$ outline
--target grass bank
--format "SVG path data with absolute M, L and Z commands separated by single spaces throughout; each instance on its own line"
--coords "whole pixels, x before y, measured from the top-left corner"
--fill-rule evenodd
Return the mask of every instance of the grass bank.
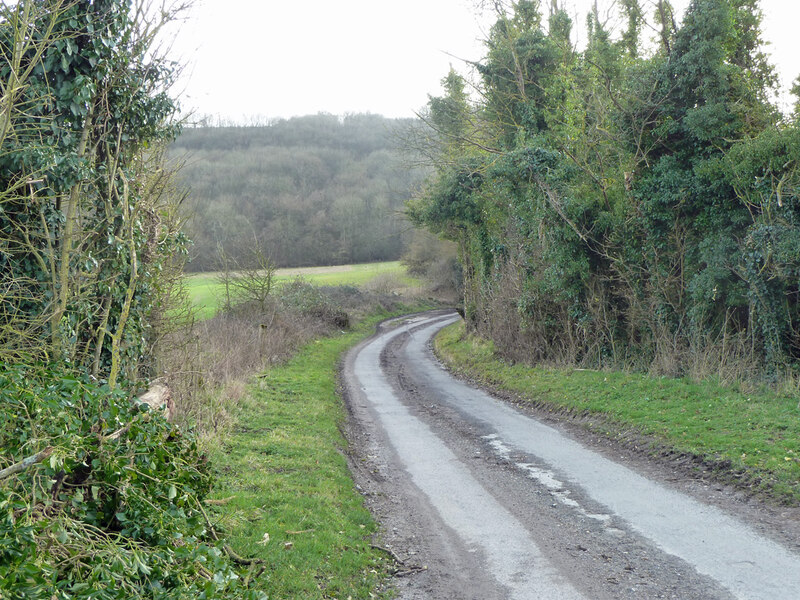
M 698 469 L 714 471 L 719 478 L 768 495 L 780 502 L 800 504 L 800 413 L 797 396 L 764 391 L 750 393 L 711 382 L 696 382 L 683 379 L 659 378 L 638 374 L 586 370 L 541 368 L 508 363 L 499 358 L 490 342 L 465 334 L 463 323 L 444 329 L 435 340 L 438 355 L 455 370 L 492 386 L 512 393 L 523 402 L 539 405 L 546 409 L 600 417 L 600 422 L 608 425 L 607 431 L 615 436 L 626 437 L 633 433 L 649 444 L 652 452 L 689 458 Z
M 394 278 L 395 282 L 410 287 L 419 286 L 420 282 L 408 275 L 404 266 L 398 261 L 319 267 L 295 268 L 279 269 L 275 271 L 275 283 L 279 285 L 300 276 L 311 284 L 322 286 L 363 286 L 382 278 Z M 212 317 L 216 312 L 223 296 L 222 285 L 218 282 L 216 273 L 202 273 L 186 276 L 185 285 L 191 304 L 196 308 L 198 317 L 204 319 Z
M 341 333 L 306 344 L 289 362 L 272 368 L 256 379 L 232 415 L 235 423 L 220 445 L 212 450 L 209 457 L 220 475 L 213 496 L 221 504 L 214 510 L 230 546 L 241 555 L 263 559 L 268 568 L 256 583 L 273 599 L 362 599 L 383 597 L 375 590 L 387 572 L 386 556 L 369 545 L 376 526 L 354 487 L 342 451 L 347 445 L 339 429 L 345 413 L 336 391 L 338 362 L 341 353 L 373 332 L 376 322 L 391 315 L 387 312 L 371 315 L 349 332 Z

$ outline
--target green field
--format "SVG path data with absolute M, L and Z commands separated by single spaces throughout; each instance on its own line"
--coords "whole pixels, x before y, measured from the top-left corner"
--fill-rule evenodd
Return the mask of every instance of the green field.
M 300 277 L 316 285 L 342 285 L 363 286 L 379 276 L 396 276 L 401 284 L 408 286 L 418 286 L 419 282 L 407 275 L 405 267 L 398 261 L 388 262 L 316 267 L 278 269 L 275 273 L 275 282 L 279 284 Z M 185 284 L 192 304 L 196 309 L 198 318 L 203 319 L 212 317 L 216 312 L 222 297 L 222 287 L 217 280 L 217 273 L 203 273 L 186 276 Z
M 746 390 L 707 381 L 699 382 L 681 379 L 622 372 L 534 367 L 508 363 L 497 355 L 491 342 L 465 334 L 463 323 L 445 329 L 436 339 L 437 354 L 452 367 L 472 378 L 511 392 L 523 400 L 550 410 L 593 417 L 596 422 L 592 427 L 605 434 L 626 439 L 636 439 L 636 446 L 650 448 L 651 452 L 690 458 L 696 467 L 717 472 L 718 477 L 749 489 L 763 492 L 781 502 L 800 503 L 800 409 L 796 392 L 783 394 L 766 390 Z

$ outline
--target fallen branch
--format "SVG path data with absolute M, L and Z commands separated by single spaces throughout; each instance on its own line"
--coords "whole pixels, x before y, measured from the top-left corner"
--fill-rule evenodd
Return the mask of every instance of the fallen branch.
M 427 570 L 427 566 L 414 565 L 409 567 L 406 564 L 394 551 L 389 548 L 371 543 L 370 547 L 388 554 L 397 564 L 407 568 L 402 569 L 396 568 L 390 571 L 390 574 L 396 577 L 404 577 L 418 573 L 423 572 Z
M 23 460 L 4 469 L 0 470 L 0 480 L 4 479 L 25 470 L 31 466 L 43 461 L 50 457 L 54 451 L 54 447 L 48 447 L 38 453 Z
M 223 544 L 223 548 L 226 553 L 232 561 L 240 565 L 246 566 L 261 565 L 265 564 L 266 561 L 262 559 L 249 559 L 242 557 L 235 552 L 228 544 Z
M 226 504 L 235 498 L 235 496 L 231 496 L 221 499 L 205 499 L 204 502 L 207 505 L 211 505 L 218 506 Z
M 427 566 L 415 566 L 403 571 L 397 571 L 392 575 L 395 577 L 404 577 L 415 574 L 421 572 L 427 571 Z
M 132 427 L 133 421 L 132 421 L 121 428 L 110 434 L 106 436 L 100 436 L 101 442 L 117 440 L 123 435 Z
M 259 559 L 248 559 L 240 556 L 227 544 L 223 544 L 223 549 L 232 561 L 240 565 L 249 566 L 260 564 L 264 564 L 266 561 Z M 201 503 L 198 502 L 197 504 L 205 520 L 212 538 L 217 542 L 221 541 L 210 520 Z
M 261 577 L 261 576 L 267 568 L 267 565 L 263 565 L 258 571 L 255 576 L 251 578 L 253 571 L 253 565 L 248 571 L 248 573 L 243 582 L 245 588 L 248 588 L 251 580 L 254 581 Z
M 164 384 L 156 381 L 146 392 L 135 399 L 136 404 L 149 406 L 151 411 L 157 414 L 161 413 L 168 421 L 172 420 L 173 407 L 171 394 L 169 388 Z M 126 425 L 106 436 L 99 436 L 101 442 L 118 440 L 122 436 L 127 433 L 135 421 L 141 413 L 139 413 Z
M 405 565 L 405 562 L 401 559 L 399 557 L 394 551 L 389 548 L 381 546 L 374 544 L 370 544 L 371 548 L 382 551 L 390 555 L 391 558 L 397 563 L 401 565 Z

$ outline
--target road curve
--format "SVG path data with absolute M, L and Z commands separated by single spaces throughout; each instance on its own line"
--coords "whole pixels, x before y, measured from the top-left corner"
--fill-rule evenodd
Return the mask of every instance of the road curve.
M 723 511 L 645 477 L 513 407 L 451 377 L 430 353 L 429 340 L 439 330 L 459 317 L 439 312 L 396 321 L 348 355 L 342 376 L 351 417 L 349 433 L 355 456 L 351 462 L 357 481 L 385 530 L 385 543 L 410 566 L 424 566 L 428 569 L 397 580 L 401 599 L 612 599 L 639 598 L 787 600 L 800 598 L 800 556 L 796 550 L 772 540 Z

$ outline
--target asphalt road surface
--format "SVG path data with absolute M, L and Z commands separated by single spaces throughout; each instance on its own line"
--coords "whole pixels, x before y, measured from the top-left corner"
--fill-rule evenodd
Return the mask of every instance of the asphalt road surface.
M 613 446 L 600 447 L 578 431 L 496 399 L 452 377 L 436 360 L 428 345 L 433 334 L 459 317 L 442 311 L 385 323 L 377 335 L 350 352 L 343 368 L 343 381 L 350 414 L 348 433 L 352 448 L 351 465 L 361 492 L 383 527 L 382 544 L 402 561 L 395 583 L 401 599 L 483 599 L 699 599 L 800 600 L 800 527 L 797 511 L 760 508 L 723 488 L 679 477 L 664 468 L 621 455 Z

